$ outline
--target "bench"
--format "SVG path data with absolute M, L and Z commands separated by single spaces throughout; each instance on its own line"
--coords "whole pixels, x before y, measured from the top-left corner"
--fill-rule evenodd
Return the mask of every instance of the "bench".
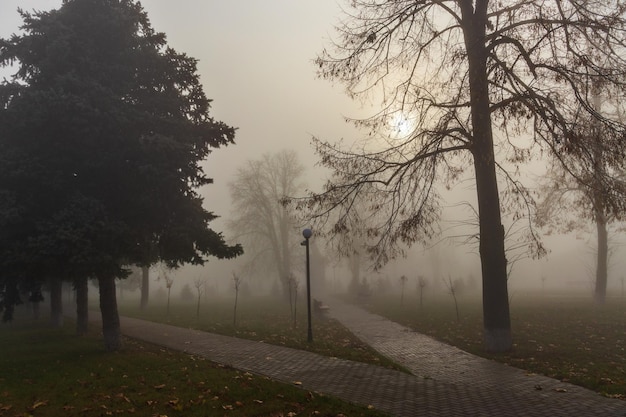
M 313 299 L 314 307 L 314 311 L 317 313 L 325 314 L 326 313 L 330 310 L 329 306 L 324 304 L 321 300 Z

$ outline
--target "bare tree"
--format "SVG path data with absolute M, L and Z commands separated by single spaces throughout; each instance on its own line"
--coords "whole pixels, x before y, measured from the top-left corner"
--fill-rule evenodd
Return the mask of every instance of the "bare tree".
M 428 284 L 426 278 L 421 275 L 418 278 L 419 297 L 420 303 L 420 309 L 424 308 L 423 307 L 423 293 L 425 288 Z
M 283 151 L 278 153 L 265 155 L 258 160 L 249 161 L 245 167 L 239 169 L 235 180 L 229 184 L 231 196 L 234 205 L 233 216 L 229 219 L 228 226 L 246 246 L 246 251 L 251 263 L 269 268 L 278 275 L 284 294 L 287 295 L 289 290 L 289 279 L 292 267 L 292 257 L 295 256 L 294 249 L 300 242 L 301 233 L 288 207 L 281 203 L 284 198 L 303 193 L 303 187 L 300 182 L 304 169 L 298 160 L 295 151 Z
M 360 231 L 372 239 L 367 253 L 378 266 L 403 253 L 408 245 L 429 240 L 440 217 L 440 197 L 435 181 L 441 179 L 448 185 L 457 182 L 471 166 L 476 187 L 479 219 L 479 250 L 482 268 L 484 335 L 487 351 L 507 351 L 512 347 L 504 238 L 503 212 L 518 216 L 529 213 L 533 197 L 514 174 L 519 166 L 542 152 L 558 155 L 562 164 L 573 164 L 589 150 L 586 139 L 573 134 L 574 114 L 581 110 L 605 124 L 611 124 L 589 106 L 589 80 L 601 78 L 606 85 L 623 86 L 626 71 L 624 3 L 620 0 L 609 1 L 545 0 L 464 1 L 458 0 L 402 0 L 383 2 L 376 0 L 351 0 L 345 9 L 346 18 L 339 24 L 337 41 L 316 60 L 322 77 L 343 82 L 352 98 L 381 99 L 380 111 L 369 118 L 354 121 L 369 132 L 364 142 L 347 150 L 341 145 L 313 139 L 322 164 L 334 172 L 323 191 L 301 202 L 300 207 L 310 209 L 317 220 L 316 230 L 324 229 L 340 243 L 342 237 Z M 624 155 L 623 136 L 606 137 L 601 145 L 614 154 L 614 162 Z M 358 200 L 367 202 L 365 211 L 351 209 Z M 340 212 L 325 224 L 331 211 Z
M 298 293 L 300 282 L 292 275 L 290 275 L 289 282 L 289 287 L 290 309 L 292 315 L 293 325 L 295 329 L 297 326 L 297 307 Z
M 403 305 L 404 293 L 405 288 L 407 281 L 408 283 L 408 278 L 404 275 L 403 274 L 400 278 L 401 288 L 401 305 Z
M 458 281 L 453 281 L 450 275 L 448 275 L 448 279 L 443 281 L 448 291 L 448 292 L 452 297 L 454 301 L 455 307 L 457 324 L 458 323 L 460 322 L 460 317 L 457 298 L 458 286 Z
M 595 258 L 594 300 L 600 304 L 605 303 L 608 278 L 611 229 L 614 233 L 619 231 L 619 217 L 615 216 L 607 207 L 604 201 L 606 196 L 601 190 L 603 185 L 589 186 L 589 182 L 584 183 L 556 165 L 544 177 L 545 181 L 540 188 L 540 192 L 543 198 L 538 206 L 537 215 L 537 223 L 551 231 L 555 230 L 562 233 L 589 231 L 589 221 L 593 222 L 595 226 L 596 243 Z
M 529 220 L 528 216 L 516 215 L 509 223 L 504 233 L 504 239 L 506 258 L 506 269 L 507 281 L 510 279 L 514 268 L 517 263 L 522 260 L 531 257 L 539 257 L 544 256 L 547 252 L 538 236 L 536 231 L 532 223 L 527 223 Z M 479 214 L 475 207 L 467 201 L 463 201 L 456 205 L 457 208 L 464 208 L 469 214 L 464 220 L 452 220 L 450 230 L 455 229 L 460 229 L 461 231 L 451 234 L 445 238 L 453 242 L 458 242 L 477 255 L 481 254 L 479 245 L 480 237 L 478 232 L 479 228 Z
M 233 316 L 233 327 L 237 328 L 236 327 L 237 323 L 237 316 L 238 296 L 242 281 L 242 277 L 238 275 L 233 272 L 233 285 L 235 292 L 235 298 Z
M 194 286 L 196 290 L 197 294 L 197 304 L 196 313 L 197 319 L 199 319 L 200 309 L 200 303 L 202 294 L 206 291 L 206 281 L 199 278 L 197 278 L 194 282 Z
M 158 280 L 162 279 L 164 280 L 167 292 L 167 302 L 166 313 L 169 317 L 170 309 L 170 301 L 171 289 L 173 285 L 174 281 L 174 277 L 171 269 L 164 264 L 162 264 Z
M 622 196 L 626 187 L 626 172 L 623 165 L 616 164 L 607 155 L 602 142 L 608 137 L 615 134 L 613 126 L 606 126 L 589 117 L 581 117 L 577 124 L 577 134 L 586 138 L 589 144 L 589 151 L 583 155 L 579 166 L 564 168 L 557 160 L 542 178 L 539 189 L 542 199 L 538 205 L 537 220 L 539 225 L 555 229 L 561 232 L 567 232 L 587 230 L 590 219 L 595 224 L 596 240 L 596 253 L 594 295 L 594 300 L 601 305 L 605 302 L 608 278 L 609 262 L 609 236 L 612 227 L 614 232 L 619 229 L 623 209 L 613 203 L 611 195 L 616 189 Z M 612 113 L 616 120 L 624 120 L 621 102 L 616 103 L 609 98 L 602 100 L 598 92 L 599 88 L 595 88 L 593 92 L 593 109 L 606 115 Z M 613 93 L 612 98 L 620 95 Z M 607 173 L 611 181 L 607 181 Z

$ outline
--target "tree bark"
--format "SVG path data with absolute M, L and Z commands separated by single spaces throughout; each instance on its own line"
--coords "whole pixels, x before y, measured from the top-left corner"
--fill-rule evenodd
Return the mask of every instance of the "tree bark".
M 606 295 L 608 276 L 608 234 L 606 222 L 606 219 L 603 213 L 597 211 L 596 214 L 597 242 L 597 255 L 596 276 L 594 296 L 595 303 L 604 304 L 606 301 Z
M 149 266 L 142 266 L 142 277 L 141 292 L 140 309 L 143 310 L 147 307 L 149 299 Z
M 120 324 L 119 316 L 117 307 L 115 277 L 111 275 L 98 275 L 100 308 L 102 319 L 102 326 L 105 349 L 108 351 L 115 351 L 120 350 L 122 346 Z
M 605 196 L 600 178 L 606 175 L 604 166 L 605 162 L 604 154 L 601 142 L 601 129 L 598 125 L 598 121 L 592 124 L 592 140 L 591 144 L 592 148 L 593 161 L 594 187 L 592 191 L 592 195 L 594 211 L 594 216 L 597 232 L 597 251 L 596 276 L 594 294 L 594 301 L 598 304 L 604 304 L 606 300 L 606 295 L 608 275 L 608 240 L 607 221 L 605 203 Z M 594 109 L 601 109 L 601 98 L 597 91 L 594 91 Z
M 80 278 L 75 281 L 76 301 L 76 331 L 77 335 L 82 336 L 88 332 L 88 281 L 86 277 L 84 278 Z
M 512 349 L 512 344 L 507 279 L 504 231 L 501 219 L 490 111 L 489 86 L 486 66 L 485 29 L 487 21 L 486 12 L 486 0 L 477 0 L 475 10 L 471 10 L 471 2 L 463 5 L 463 20 L 465 41 L 468 54 L 471 115 L 473 132 L 472 145 L 478 202 L 480 238 L 479 247 L 482 271 L 483 297 L 484 342 L 486 350 L 490 352 L 504 352 Z
M 49 281 L 50 285 L 50 296 L 51 318 L 51 322 L 52 326 L 59 328 L 63 326 L 63 312 L 62 289 L 62 279 L 59 277 L 51 277 Z

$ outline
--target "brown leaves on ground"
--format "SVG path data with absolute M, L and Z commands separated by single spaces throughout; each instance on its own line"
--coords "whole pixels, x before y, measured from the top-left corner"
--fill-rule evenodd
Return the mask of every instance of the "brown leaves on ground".
M 28 409 L 31 411 L 33 411 L 41 407 L 48 405 L 49 400 L 46 400 L 42 401 L 37 401 Z

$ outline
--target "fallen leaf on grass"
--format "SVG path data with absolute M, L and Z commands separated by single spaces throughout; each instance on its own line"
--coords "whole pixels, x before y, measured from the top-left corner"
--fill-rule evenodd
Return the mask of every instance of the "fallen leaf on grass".
M 127 402 L 127 403 L 131 403 L 130 399 L 124 394 L 122 393 L 120 393 L 116 395 L 116 397 L 121 399 Z
M 568 391 L 564 388 L 555 388 L 554 391 L 557 392 L 564 393 Z
M 303 385 L 302 384 L 302 382 L 298 381 L 294 381 L 293 384 L 299 386 Z
M 36 402 L 31 406 L 31 410 L 34 410 L 43 406 L 45 406 L 49 403 L 48 402 L 47 400 L 43 401 L 40 401 Z
M 253 401 L 253 402 L 259 404 L 263 404 L 263 401 L 261 400 L 256 399 L 254 400 Z
M 167 386 L 164 384 L 159 384 L 161 385 L 157 385 L 153 387 L 158 390 L 161 389 L 165 388 Z

